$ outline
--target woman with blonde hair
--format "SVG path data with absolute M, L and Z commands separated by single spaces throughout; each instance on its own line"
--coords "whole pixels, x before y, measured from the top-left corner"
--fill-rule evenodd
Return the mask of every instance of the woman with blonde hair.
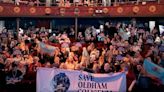
M 89 54 L 86 48 L 87 47 L 83 47 L 83 50 L 80 64 L 85 67 L 87 67 L 89 64 L 90 63 L 89 60 L 90 59 Z
M 74 70 L 75 68 L 75 62 L 73 58 L 74 57 L 74 53 L 72 52 L 70 52 L 69 56 L 66 60 L 65 64 L 67 69 Z

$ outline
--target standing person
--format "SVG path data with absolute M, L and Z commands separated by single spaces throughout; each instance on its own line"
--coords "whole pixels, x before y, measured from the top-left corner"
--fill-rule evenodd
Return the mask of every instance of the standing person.
M 71 5 L 70 1 L 68 0 L 66 0 L 65 7 L 70 7 Z
M 59 0 L 59 5 L 60 7 L 64 7 L 64 0 Z
M 15 0 L 15 5 L 20 5 L 20 0 Z
M 103 6 L 107 6 L 107 0 L 102 0 L 102 4 Z
M 46 0 L 46 4 L 47 8 L 49 6 L 51 6 L 52 0 Z
M 5 78 L 5 71 L 4 70 L 5 66 L 4 62 L 2 58 L 0 58 L 0 90 L 2 90 L 2 92 L 3 92 L 3 90 L 5 86 L 6 83 Z
M 69 55 L 66 60 L 65 64 L 67 69 L 70 70 L 74 70 L 75 68 L 76 63 L 73 57 L 74 57 L 74 53 L 72 52 L 70 52 Z
M 79 2 L 79 0 L 74 0 L 74 5 L 77 6 L 78 6 Z
M 113 70 L 110 64 L 108 63 L 104 63 L 103 67 L 101 67 L 101 73 L 109 73 L 113 72 Z
M 69 1 L 72 5 L 73 1 L 73 0 L 69 0 Z
M 104 6 L 111 6 L 111 0 L 102 0 L 103 7 Z
M 100 73 L 100 68 L 99 64 L 95 63 L 94 62 L 92 69 L 94 74 L 95 73 Z
M 163 67 L 164 69 L 164 52 L 162 52 L 160 56 L 160 60 L 159 65 Z
M 92 5 L 91 4 L 90 0 L 84 0 L 84 4 L 88 6 Z
M 156 83 L 159 83 L 160 85 L 160 83 L 159 79 L 152 75 L 147 72 L 146 71 L 143 66 L 139 64 L 138 66 L 137 64 L 137 69 L 139 72 L 139 74 L 137 78 L 137 88 L 138 86 L 137 90 L 145 92 L 149 92 L 155 89 L 153 88 L 151 87 L 155 87 L 153 86 L 155 83 L 155 81 L 159 81 Z M 149 62 L 153 62 L 152 61 L 150 57 L 146 58 L 151 61 Z
M 75 68 L 75 64 L 73 60 L 73 57 L 69 56 L 71 57 L 68 57 L 65 63 L 66 67 L 66 69 L 70 70 L 74 70 Z
M 111 2 L 112 4 L 111 0 L 107 0 L 107 6 L 111 6 Z
M 138 5 L 142 0 L 137 0 L 136 4 Z

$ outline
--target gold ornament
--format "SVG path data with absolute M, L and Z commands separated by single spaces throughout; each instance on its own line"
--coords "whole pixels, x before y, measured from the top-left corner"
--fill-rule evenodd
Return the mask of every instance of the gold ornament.
M 156 10 L 156 6 L 153 5 L 149 7 L 149 11 L 151 12 L 155 12 Z
M 36 12 L 36 8 L 32 7 L 29 9 L 30 13 L 32 13 L 32 14 Z
M 45 11 L 45 13 L 50 14 L 51 12 L 51 8 L 46 8 Z
M 118 7 L 117 10 L 118 13 L 122 13 L 123 12 L 123 8 L 122 7 Z
M 14 7 L 14 11 L 15 13 L 19 13 L 21 9 L 18 7 Z
M 133 12 L 138 13 L 140 9 L 139 8 L 138 6 L 134 6 L 133 8 Z
M 109 9 L 108 11 L 108 8 L 103 8 L 103 11 L 105 14 L 108 13 Z

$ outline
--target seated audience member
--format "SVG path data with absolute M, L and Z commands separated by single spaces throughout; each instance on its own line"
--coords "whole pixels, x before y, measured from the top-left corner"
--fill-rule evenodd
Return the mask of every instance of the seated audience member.
M 70 0 L 66 0 L 65 7 L 70 7 L 71 5 L 72 4 L 68 1 Z

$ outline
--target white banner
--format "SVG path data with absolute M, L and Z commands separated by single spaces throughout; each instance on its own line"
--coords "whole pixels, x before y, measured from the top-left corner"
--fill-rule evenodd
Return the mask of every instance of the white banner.
M 50 68 L 39 68 L 37 71 L 37 92 L 126 92 L 126 74 L 124 73 L 102 74 L 94 74 L 82 71 L 71 70 L 67 70 Z

